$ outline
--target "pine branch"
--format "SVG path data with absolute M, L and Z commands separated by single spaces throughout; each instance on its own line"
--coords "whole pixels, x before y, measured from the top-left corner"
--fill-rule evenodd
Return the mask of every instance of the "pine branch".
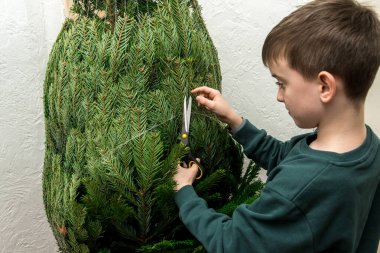
M 130 46 L 130 42 L 133 38 L 135 30 L 136 25 L 135 20 L 127 17 L 123 18 L 120 18 L 116 24 L 114 32 L 115 34 L 115 38 L 113 46 L 111 52 L 113 52 L 111 59 L 111 70 L 116 73 L 119 65 L 124 64 L 125 59 L 128 55 L 128 51 L 127 51 Z
M 179 35 L 177 31 L 176 26 L 173 20 L 170 16 L 169 12 L 170 6 L 169 8 L 169 3 L 165 0 L 164 5 L 157 8 L 157 17 L 156 19 L 158 24 L 155 29 L 156 29 L 157 39 L 159 41 L 160 49 L 158 52 L 162 52 L 162 57 L 165 61 L 170 60 L 173 58 L 181 55 L 181 49 L 179 39 Z
M 174 21 L 179 35 L 179 39 L 180 39 L 183 56 L 183 58 L 187 58 L 190 54 L 191 50 L 191 36 L 187 25 L 189 21 L 189 18 L 187 17 L 188 13 L 188 7 L 185 1 L 173 0 L 169 0 L 170 4 L 170 8 L 169 10 Z
M 225 178 L 226 174 L 227 173 L 223 170 L 217 170 L 211 174 L 195 186 L 196 191 L 200 194 L 204 194 L 208 192 L 212 192 L 211 189 L 216 186 L 220 184 L 221 181 Z
M 174 252 L 178 253 L 183 252 L 192 252 L 194 247 L 198 245 L 198 243 L 192 240 L 178 241 L 169 241 L 165 240 L 160 242 L 159 242 L 152 245 L 149 245 L 141 247 L 137 252 L 152 253 L 166 252 L 167 253 Z

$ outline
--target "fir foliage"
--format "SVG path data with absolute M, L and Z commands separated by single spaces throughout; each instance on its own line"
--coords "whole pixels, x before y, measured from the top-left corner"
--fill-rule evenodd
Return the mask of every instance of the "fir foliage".
M 84 0 L 76 1 L 73 10 L 80 15 L 77 20 L 66 20 L 50 55 L 44 87 L 44 104 L 46 131 L 46 148 L 43 178 L 44 201 L 48 220 L 62 252 L 204 252 L 203 248 L 186 230 L 178 218 L 178 211 L 173 201 L 174 185 L 172 178 L 178 162 L 188 151 L 179 142 L 183 97 L 191 95 L 190 90 L 203 84 L 220 90 L 221 78 L 217 54 L 200 14 L 200 9 L 196 1 L 177 0 L 147 1 L 101 1 Z M 254 200 L 261 186 L 255 179 L 258 168 L 251 164 L 243 175 L 243 155 L 240 147 L 233 141 L 226 127 L 206 111 L 194 106 L 191 127 L 191 150 L 195 156 L 200 157 L 205 169 L 204 178 L 194 184 L 198 194 L 207 200 L 210 206 L 228 214 L 239 204 Z M 102 19 L 96 13 L 103 10 L 107 12 L 106 18 Z

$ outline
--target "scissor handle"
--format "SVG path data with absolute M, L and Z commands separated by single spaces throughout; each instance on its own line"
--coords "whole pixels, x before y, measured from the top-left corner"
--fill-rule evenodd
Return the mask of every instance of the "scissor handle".
M 187 164 L 189 169 L 192 165 L 196 164 L 198 168 L 198 172 L 197 175 L 196 180 L 200 180 L 198 179 L 202 178 L 204 169 L 203 170 L 203 166 L 190 154 L 187 154 L 184 158 L 183 162 Z
M 202 179 L 203 174 L 203 171 L 199 163 L 195 161 L 190 161 L 189 166 L 190 167 L 192 167 L 194 164 L 197 165 L 199 173 L 198 174 L 197 172 L 197 177 L 194 179 L 199 180 L 201 177 Z M 198 175 L 199 174 L 199 177 Z

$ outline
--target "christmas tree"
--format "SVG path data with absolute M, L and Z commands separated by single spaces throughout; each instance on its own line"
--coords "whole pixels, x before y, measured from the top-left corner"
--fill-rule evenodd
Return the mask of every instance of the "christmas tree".
M 43 188 L 46 213 L 61 252 L 203 252 L 202 247 L 186 230 L 179 219 L 174 200 L 174 184 L 172 177 L 180 160 L 189 150 L 179 143 L 181 127 L 183 97 L 191 95 L 190 90 L 203 84 L 220 90 L 221 77 L 217 53 L 201 16 L 200 8 L 196 0 L 98 0 L 77 0 L 71 10 L 79 16 L 74 20 L 66 20 L 50 54 L 44 87 L 44 103 L 46 134 L 46 147 L 43 178 Z M 237 205 L 254 201 L 262 185 L 256 179 L 258 168 L 252 162 L 244 170 L 242 149 L 233 141 L 226 127 L 206 111 L 194 105 L 190 133 L 192 154 L 200 158 L 205 169 L 205 175 L 194 186 L 199 195 L 208 201 L 209 206 L 230 215 Z

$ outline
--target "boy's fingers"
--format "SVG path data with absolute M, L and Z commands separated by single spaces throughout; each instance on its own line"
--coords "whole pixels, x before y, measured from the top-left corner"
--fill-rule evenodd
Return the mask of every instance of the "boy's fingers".
M 199 168 L 200 167 L 196 164 L 198 163 L 192 162 L 191 167 L 189 169 L 193 170 L 196 174 L 197 172 Z M 200 160 L 198 159 L 196 159 L 198 162 L 199 164 Z
M 202 87 L 198 87 L 192 90 L 191 92 L 194 93 L 205 92 L 205 90 L 210 89 L 209 87 L 205 86 L 200 86 Z
M 202 96 L 198 96 L 196 99 L 198 103 L 199 104 L 200 104 L 205 107 L 208 108 L 208 109 L 213 108 L 214 103 L 213 101 L 206 98 Z
M 195 93 L 201 93 L 201 94 L 214 97 L 218 92 L 219 91 L 206 86 L 204 86 L 196 88 L 190 92 Z
M 191 163 L 191 168 L 195 168 L 194 167 L 198 168 L 199 167 L 198 164 L 200 164 L 200 159 L 198 158 L 195 159 L 196 161 L 197 162 L 193 161 Z

